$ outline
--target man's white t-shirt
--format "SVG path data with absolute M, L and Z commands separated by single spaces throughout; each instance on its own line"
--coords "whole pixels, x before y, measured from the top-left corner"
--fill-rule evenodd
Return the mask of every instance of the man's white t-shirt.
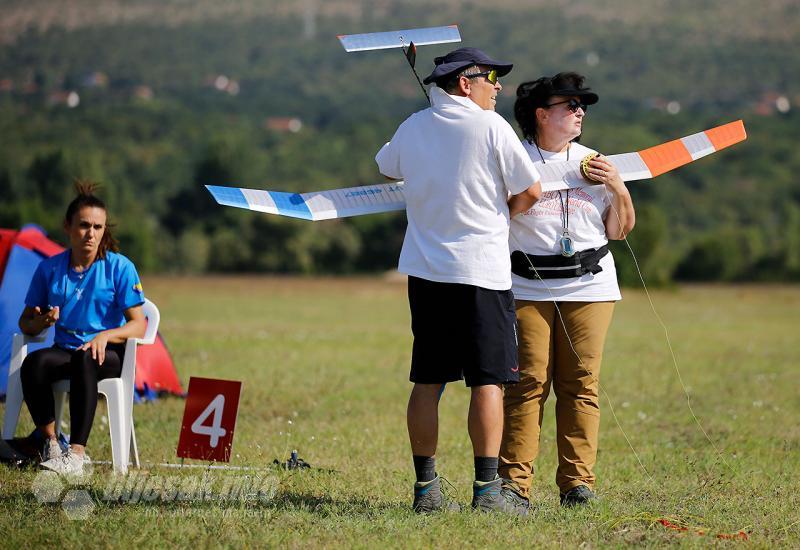
M 612 301 L 621 299 L 613 257 L 610 252 L 598 262 L 603 271 L 596 274 L 588 273 L 580 277 L 537 280 L 528 279 L 512 274 L 513 292 L 516 299 L 534 301 Z M 511 222 L 509 244 L 511 251 L 518 250 L 535 255 L 557 255 L 561 253 L 560 241 L 563 231 L 563 207 L 567 205 L 567 191 L 551 191 L 542 193 L 540 200 L 529 210 L 515 217 Z M 577 189 L 570 189 L 568 197 L 569 221 L 569 233 L 576 251 L 598 248 L 608 243 L 604 221 L 606 215 L 615 215 L 610 210 L 611 194 L 604 185 L 595 185 Z M 594 151 L 578 143 L 572 142 L 567 152 L 555 153 L 541 149 L 537 150 L 536 146 L 524 140 L 523 145 L 535 164 L 569 160 L 577 160 Z
M 484 110 L 468 98 L 450 95 L 435 86 L 431 91 L 432 107 L 414 114 L 401 124 L 393 137 L 375 156 L 381 174 L 403 180 L 408 224 L 398 266 L 400 272 L 432 281 L 467 284 L 493 290 L 508 290 L 511 286 L 510 261 L 508 247 L 509 212 L 507 204 L 508 196 L 521 193 L 541 179 L 532 161 L 509 124 L 494 111 Z

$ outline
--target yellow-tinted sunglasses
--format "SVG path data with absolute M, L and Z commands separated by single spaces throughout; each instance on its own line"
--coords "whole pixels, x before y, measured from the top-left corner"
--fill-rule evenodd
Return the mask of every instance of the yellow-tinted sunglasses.
M 463 75 L 469 78 L 484 77 L 493 85 L 497 84 L 498 79 L 497 70 L 495 69 L 490 70 L 490 71 L 473 74 L 467 75 Z

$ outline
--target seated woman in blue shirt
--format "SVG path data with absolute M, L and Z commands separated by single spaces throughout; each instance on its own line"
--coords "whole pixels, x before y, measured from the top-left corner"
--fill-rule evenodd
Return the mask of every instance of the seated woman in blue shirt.
M 55 325 L 54 346 L 36 351 L 27 356 L 21 368 L 23 395 L 36 427 L 46 439 L 41 466 L 65 474 L 82 474 L 84 463 L 89 461 L 84 452 L 95 414 L 98 380 L 120 376 L 126 339 L 144 337 L 146 322 L 141 306 L 145 302 L 140 280 L 132 261 L 117 253 L 117 244 L 108 227 L 106 206 L 94 193 L 96 185 L 79 181 L 76 185 L 77 196 L 68 206 L 64 221 L 64 228 L 69 240 L 69 249 L 41 262 L 34 275 L 25 300 L 26 306 L 19 320 L 19 327 L 26 335 L 35 335 Z M 70 407 L 71 427 L 70 448 L 63 454 L 56 438 L 55 406 L 51 383 L 64 379 L 70 379 Z

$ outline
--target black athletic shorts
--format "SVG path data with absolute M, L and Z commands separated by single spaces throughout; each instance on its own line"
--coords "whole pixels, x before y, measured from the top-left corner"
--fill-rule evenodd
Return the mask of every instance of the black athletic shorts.
M 514 383 L 519 381 L 517 354 L 516 319 L 514 300 L 511 290 L 499 291 L 463 284 L 434 282 L 416 277 L 408 276 L 408 291 L 414 337 L 410 380 L 415 383 L 432 384 L 444 383 L 465 379 L 467 387 Z

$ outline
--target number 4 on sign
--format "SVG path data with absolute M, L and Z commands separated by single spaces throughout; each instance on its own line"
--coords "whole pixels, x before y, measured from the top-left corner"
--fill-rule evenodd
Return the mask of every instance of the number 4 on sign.
M 226 430 L 222 426 L 222 414 L 225 403 L 225 396 L 222 394 L 218 394 L 192 424 L 191 427 L 192 432 L 202 435 L 208 435 L 210 438 L 210 446 L 215 449 L 219 442 L 220 438 L 226 434 Z M 214 415 L 210 427 L 203 424 L 212 413 Z
M 241 382 L 192 377 L 190 381 L 177 452 L 177 457 L 225 462 L 229 462 L 230 458 L 241 390 Z

